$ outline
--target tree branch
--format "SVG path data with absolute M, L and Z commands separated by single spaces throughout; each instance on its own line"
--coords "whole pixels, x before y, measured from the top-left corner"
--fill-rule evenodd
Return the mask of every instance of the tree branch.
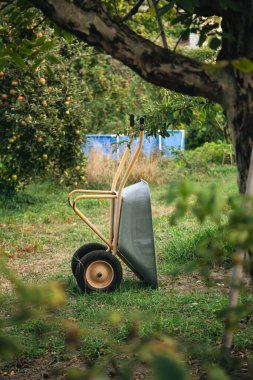
M 146 0 L 137 0 L 136 4 L 134 6 L 121 20 L 121 22 L 124 22 L 131 18 L 131 17 L 137 13 L 140 7 L 143 3 Z
M 158 3 L 154 0 L 152 0 L 152 2 L 156 16 L 161 37 L 162 38 L 163 46 L 166 49 L 168 49 L 168 45 L 164 28 L 159 12 L 158 7 Z
M 97 1 L 91 0 L 83 0 L 79 6 L 66 0 L 31 0 L 31 2 L 53 21 L 79 38 L 99 50 L 110 55 L 129 67 L 146 80 L 156 85 L 170 89 L 193 96 L 202 96 L 217 102 L 222 103 L 223 99 L 223 83 L 224 73 L 222 69 L 214 71 L 208 71 L 203 64 L 194 60 L 167 49 L 162 48 L 154 44 L 150 41 L 138 35 L 127 26 L 112 18 L 107 12 Z

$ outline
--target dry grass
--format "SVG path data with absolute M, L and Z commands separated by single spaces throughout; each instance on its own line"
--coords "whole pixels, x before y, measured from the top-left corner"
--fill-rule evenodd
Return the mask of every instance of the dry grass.
M 96 187 L 110 187 L 115 173 L 119 164 L 119 160 L 112 160 L 109 156 L 105 156 L 99 151 L 93 150 L 90 155 L 87 166 L 87 181 L 90 187 Z M 134 183 L 142 179 L 143 179 L 150 183 L 157 183 L 161 184 L 163 182 L 161 173 L 161 169 L 158 155 L 153 155 L 149 157 L 141 155 L 138 160 L 129 179 L 128 183 Z

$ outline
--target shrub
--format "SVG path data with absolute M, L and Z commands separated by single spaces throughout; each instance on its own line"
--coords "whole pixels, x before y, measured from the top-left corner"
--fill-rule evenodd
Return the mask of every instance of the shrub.
M 193 150 L 185 151 L 181 151 L 175 152 L 175 159 L 178 163 L 182 164 L 190 169 L 195 171 L 202 170 L 207 170 L 211 164 L 230 164 L 232 165 L 235 161 L 234 156 L 234 152 L 231 144 L 223 143 L 225 142 L 218 141 L 217 143 L 213 142 L 206 142 L 204 145 Z

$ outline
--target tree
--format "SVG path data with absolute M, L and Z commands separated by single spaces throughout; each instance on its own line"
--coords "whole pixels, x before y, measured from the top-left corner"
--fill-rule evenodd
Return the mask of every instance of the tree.
M 1 137 L 0 156 L 0 193 L 16 192 L 19 188 L 23 188 L 31 179 L 44 177 L 51 171 L 54 177 L 76 185 L 85 180 L 85 173 L 84 158 L 82 150 L 83 142 L 83 134 L 85 130 L 85 110 L 75 101 L 81 87 L 79 78 L 74 71 L 62 66 L 56 70 L 50 78 L 36 74 L 32 75 L 27 71 L 22 70 L 12 65 L 8 65 L 1 73 L 0 82 L 2 93 L 0 103 L 1 110 L 0 119 L 0 133 Z M 59 86 L 65 77 L 64 85 Z
M 241 192 L 245 192 L 252 146 L 252 130 L 251 125 L 253 117 L 252 90 L 252 67 L 253 45 L 250 39 L 253 16 L 253 0 L 241 1 L 228 0 L 224 1 L 189 0 L 185 1 L 180 0 L 163 2 L 163 5 L 169 9 L 175 4 L 187 20 L 194 18 L 200 22 L 204 19 L 207 26 L 211 16 L 222 17 L 221 47 L 217 59 L 218 64 L 214 70 L 190 58 L 169 49 L 165 49 L 136 33 L 133 29 L 125 24 L 138 10 L 138 6 L 128 17 L 120 17 L 119 15 L 110 13 L 108 4 L 103 4 L 98 0 L 91 0 L 70 2 L 66 0 L 31 0 L 35 7 L 39 8 L 44 14 L 61 27 L 87 43 L 119 60 L 136 72 L 146 80 L 154 84 L 186 94 L 193 96 L 202 96 L 221 104 L 227 117 L 232 133 L 236 154 L 236 159 L 239 177 L 239 188 Z M 214 48 L 217 40 L 216 35 L 211 42 Z M 203 31 L 207 33 L 207 28 L 202 27 Z M 144 2 L 139 1 L 138 5 Z
M 67 31 L 99 50 L 105 52 L 129 67 L 147 81 L 159 86 L 192 96 L 201 96 L 221 105 L 226 115 L 231 132 L 235 149 L 238 172 L 239 189 L 242 194 L 246 193 L 253 137 L 252 123 L 253 119 L 253 61 L 253 43 L 251 38 L 253 19 L 253 0 L 215 0 L 211 2 L 206 0 L 157 0 L 152 2 L 158 22 L 160 31 L 164 42 L 165 30 L 161 22 L 164 17 L 167 23 L 181 23 L 185 28 L 180 38 L 185 37 L 191 30 L 200 32 L 200 44 L 209 39 L 210 48 L 216 49 L 220 47 L 217 57 L 216 65 L 211 67 L 177 52 L 175 48 L 163 48 L 140 34 L 140 22 L 136 25 L 132 20 L 143 4 L 145 0 L 139 0 L 135 3 L 118 1 L 80 0 L 29 0 L 33 5 L 40 10 L 51 20 Z M 26 0 L 19 0 L 17 5 L 28 4 Z M 119 10 L 117 3 L 121 5 Z

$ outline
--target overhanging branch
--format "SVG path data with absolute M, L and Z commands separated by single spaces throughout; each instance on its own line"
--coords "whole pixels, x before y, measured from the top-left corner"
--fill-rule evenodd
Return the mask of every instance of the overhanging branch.
M 201 63 L 172 51 L 158 46 L 138 35 L 125 25 L 119 24 L 119 21 L 112 18 L 105 9 L 98 5 L 99 3 L 92 0 L 83 0 L 81 6 L 70 2 L 66 0 L 31 0 L 31 2 L 53 21 L 76 36 L 90 45 L 110 55 L 129 67 L 146 80 L 156 85 L 190 95 L 195 96 L 202 96 L 217 102 L 222 102 L 222 94 L 221 75 L 220 71 L 211 72 L 207 71 Z

